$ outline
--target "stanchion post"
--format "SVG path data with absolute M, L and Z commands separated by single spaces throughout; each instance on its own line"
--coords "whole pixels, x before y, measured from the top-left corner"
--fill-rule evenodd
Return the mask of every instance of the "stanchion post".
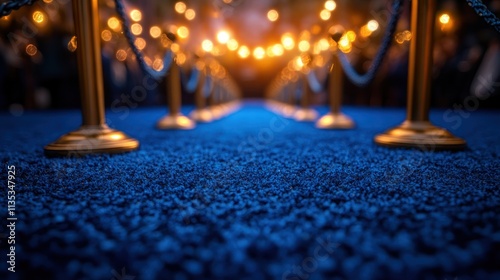
M 351 129 L 355 127 L 355 123 L 352 119 L 341 112 L 341 108 L 343 91 L 343 82 L 344 74 L 338 56 L 333 55 L 332 62 L 332 66 L 330 70 L 329 81 L 329 91 L 330 113 L 329 113 L 321 118 L 316 122 L 316 127 L 320 129 Z
M 179 65 L 174 60 L 169 71 L 167 86 L 167 99 L 169 111 L 167 115 L 158 121 L 157 128 L 163 130 L 187 130 L 194 129 L 196 126 L 195 122 L 181 113 L 182 100 L 181 83 L 181 70 Z
M 436 15 L 436 0 L 412 0 L 412 21 L 411 26 L 413 37 L 411 42 L 409 66 L 408 87 L 407 119 L 401 125 L 375 137 L 375 142 L 381 146 L 396 147 L 418 148 L 428 150 L 457 150 L 466 148 L 466 142 L 462 139 L 456 137 L 446 130 L 432 125 L 429 120 L 429 111 L 433 61 L 433 40 Z
M 111 129 L 107 126 L 105 119 L 103 78 L 100 40 L 98 6 L 98 0 L 72 0 L 74 14 L 75 30 L 77 41 L 77 55 L 82 106 L 82 125 L 80 129 L 63 136 L 55 142 L 46 146 L 44 149 L 47 156 L 60 156 L 94 154 L 103 153 L 115 153 L 128 152 L 136 149 L 140 146 L 138 141 L 129 137 L 122 132 Z

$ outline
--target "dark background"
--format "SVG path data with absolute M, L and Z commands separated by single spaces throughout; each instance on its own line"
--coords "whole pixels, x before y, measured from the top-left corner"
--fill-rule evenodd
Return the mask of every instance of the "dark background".
M 79 108 L 80 101 L 75 53 L 68 50 L 68 45 L 73 35 L 71 1 L 55 0 L 49 4 L 41 2 L 13 13 L 9 18 L 0 20 L 0 109 L 6 110 Z M 452 16 L 454 23 L 452 30 L 443 31 L 436 27 L 435 60 L 432 106 L 449 108 L 462 103 L 485 80 L 489 84 L 482 87 L 483 95 L 486 90 L 491 96 L 481 103 L 481 108 L 500 108 L 497 82 L 499 61 L 498 34 L 490 27 L 462 0 L 449 1 L 439 1 L 438 15 L 445 12 Z M 186 1 L 187 5 L 201 10 L 196 22 L 191 23 L 192 37 L 211 36 L 209 29 L 213 26 L 230 26 L 233 34 L 252 48 L 264 42 L 279 42 L 279 37 L 285 29 L 298 32 L 318 23 L 317 12 L 325 1 L 234 1 L 231 5 L 219 7 L 220 11 L 215 17 L 207 7 L 216 3 L 211 1 Z M 394 45 L 374 83 L 367 88 L 357 88 L 346 80 L 344 102 L 350 105 L 373 106 L 404 106 L 406 101 L 407 62 L 409 42 Z M 259 61 L 250 57 L 244 60 L 229 52 L 217 58 L 237 82 L 246 98 L 260 98 L 264 96 L 267 87 L 276 74 L 297 54 L 293 52 L 278 58 L 270 58 Z M 103 42 L 103 63 L 107 107 L 123 94 L 129 94 L 134 86 L 140 84 L 142 77 L 135 60 L 130 59 L 122 63 L 114 59 L 114 50 L 127 45 L 122 35 L 116 33 L 110 43 Z M 382 19 L 390 7 L 390 1 L 373 1 L 337 1 L 337 8 L 329 22 L 319 23 L 324 31 L 334 24 L 341 24 L 350 29 L 355 30 L 378 14 Z M 142 10 L 145 28 L 161 20 L 167 25 L 182 20 L 170 11 L 175 1 L 146 3 L 132 0 L 126 3 Z M 361 72 L 368 67 L 378 47 L 385 25 L 381 21 L 381 28 L 369 41 L 361 46 L 353 46 L 358 49 L 350 58 Z M 160 84 L 140 106 L 165 105 L 165 84 Z M 252 18 L 255 14 L 264 13 L 272 7 L 281 12 L 278 23 L 259 26 L 258 19 Z M 35 10 L 48 11 L 49 22 L 41 27 L 34 24 L 31 17 Z M 115 13 L 109 1 L 102 1 L 100 11 L 104 27 L 108 17 Z M 398 33 L 409 29 L 409 3 L 407 1 L 404 14 L 398 27 Z M 34 44 L 38 50 L 37 55 L 31 56 L 25 52 L 27 44 Z M 37 32 L 32 36 L 22 36 L 28 22 L 28 32 L 33 25 Z M 484 1 L 493 10 L 498 11 L 500 1 Z M 192 96 L 184 91 L 184 104 L 192 103 Z M 147 47 L 144 52 L 152 56 L 157 55 L 156 49 Z M 316 103 L 323 103 L 326 98 L 324 93 L 317 96 Z M 323 31 L 319 36 L 327 34 Z

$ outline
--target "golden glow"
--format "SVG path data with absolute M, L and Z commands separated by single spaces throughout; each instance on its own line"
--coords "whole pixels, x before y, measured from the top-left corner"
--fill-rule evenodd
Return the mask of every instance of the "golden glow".
M 163 31 L 159 28 L 161 27 L 156 26 L 152 26 L 150 29 L 150 36 L 155 39 L 160 37 L 162 32 Z
M 146 46 L 147 43 L 146 42 L 143 38 L 137 38 L 135 41 L 135 45 L 139 50 L 143 50 Z
M 135 23 L 131 25 L 131 31 L 134 35 L 138 35 L 142 34 L 143 29 L 141 25 L 139 23 Z
M 176 63 L 181 66 L 184 65 L 187 60 L 187 58 L 185 54 L 183 53 L 178 53 L 176 57 Z
M 337 6 L 336 2 L 332 0 L 327 0 L 329 1 L 326 1 L 324 5 L 325 9 L 329 11 L 333 11 L 335 10 Z
M 196 12 L 192 9 L 187 9 L 185 13 L 185 15 L 186 19 L 191 20 L 193 20 L 196 16 Z
M 32 44 L 28 44 L 30 45 L 27 45 L 26 49 L 26 53 L 30 56 L 35 56 L 37 54 L 38 50 L 36 46 Z
M 246 58 L 250 56 L 250 51 L 248 47 L 246 46 L 241 46 L 238 51 L 238 55 L 242 58 Z
M 43 0 L 44 3 L 51 3 L 54 1 L 52 0 Z
M 43 12 L 39 11 L 35 11 L 32 16 L 33 20 L 37 23 L 43 23 L 45 19 L 45 16 Z
M 284 53 L 284 47 L 280 44 L 276 44 L 272 47 L 272 51 L 275 56 L 282 56 Z
M 323 9 L 320 13 L 320 18 L 325 21 L 329 20 L 331 17 L 331 12 L 329 10 Z
M 350 42 L 352 42 L 356 41 L 356 32 L 355 32 L 351 30 L 349 30 L 345 35 Z
M 324 38 L 322 39 L 318 42 L 318 47 L 320 51 L 325 51 L 329 49 L 330 48 L 330 44 L 328 40 Z
M 120 28 L 120 22 L 116 17 L 112 17 L 108 19 L 107 23 L 109 28 L 113 29 L 114 31 L 118 31 Z
M 222 44 L 224 44 L 228 43 L 230 39 L 230 35 L 228 31 L 222 30 L 223 31 L 219 31 L 217 35 L 217 41 Z
M 238 49 L 239 45 L 238 41 L 235 39 L 230 39 L 228 43 L 227 44 L 228 49 L 232 51 L 236 51 Z
M 346 35 L 341 38 L 338 43 L 338 46 L 341 51 L 345 53 L 350 53 L 352 50 L 352 42 L 346 34 Z
M 111 31 L 107 30 L 103 30 L 101 34 L 101 37 L 103 41 L 110 41 L 112 39 L 112 35 Z
M 282 35 L 281 40 L 282 44 L 284 48 L 284 49 L 288 50 L 292 50 L 295 46 L 295 41 L 292 34 L 288 33 L 286 33 Z
M 450 23 L 451 19 L 451 18 L 448 14 L 444 13 L 445 14 L 442 14 L 439 18 L 440 23 L 442 24 L 446 24 Z
M 117 60 L 122 61 L 122 62 L 126 60 L 127 58 L 127 52 L 125 50 L 121 49 L 117 51 L 115 57 L 116 55 Z
M 277 21 L 279 17 L 279 12 L 274 9 L 270 9 L 272 10 L 269 10 L 267 14 L 267 19 L 268 17 L 269 21 L 273 22 Z
M 212 51 L 214 47 L 213 42 L 207 39 L 202 42 L 202 49 L 206 52 L 210 52 Z
M 130 12 L 130 17 L 132 20 L 136 22 L 141 21 L 142 17 L 142 13 L 139 10 L 135 9 Z
M 77 47 L 77 41 L 76 36 L 73 36 L 69 42 L 68 43 L 68 49 L 71 53 L 72 52 L 76 51 Z
M 311 47 L 309 42 L 305 40 L 301 40 L 303 41 L 300 41 L 298 45 L 298 49 L 302 52 L 306 52 L 310 50 L 310 46 Z
M 187 8 L 186 4 L 183 2 L 177 2 L 174 7 L 176 12 L 180 14 L 185 13 Z
M 379 29 L 379 23 L 375 20 L 371 20 L 366 24 L 368 25 L 366 25 L 369 31 L 374 32 Z
M 176 43 L 172 43 L 174 44 L 171 44 L 170 48 L 172 52 L 177 54 L 178 53 L 180 52 L 180 45 Z
M 189 30 L 188 28 L 184 26 L 180 26 L 177 30 L 177 35 L 182 39 L 186 39 L 189 35 Z
M 253 54 L 253 55 L 257 60 L 261 60 L 265 58 L 266 52 L 263 47 L 258 47 L 254 49 Z
M 300 57 L 296 57 L 293 62 L 293 66 L 292 66 L 294 70 L 299 71 L 304 67 L 304 63 L 301 57 L 299 56 Z

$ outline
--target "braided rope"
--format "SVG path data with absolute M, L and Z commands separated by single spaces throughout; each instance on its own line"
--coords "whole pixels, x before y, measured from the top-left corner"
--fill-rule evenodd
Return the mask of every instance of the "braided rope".
M 500 20 L 494 13 L 489 10 L 487 6 L 483 4 L 481 0 L 466 0 L 469 6 L 473 8 L 477 14 L 481 17 L 490 25 L 496 29 L 496 31 L 500 32 Z
M 140 51 L 135 44 L 136 37 L 132 34 L 131 29 L 130 21 L 128 19 L 125 11 L 125 7 L 122 0 L 114 0 L 116 8 L 117 13 L 121 21 L 125 36 L 127 40 L 129 45 L 137 59 L 141 68 L 144 72 L 152 77 L 157 80 L 163 79 L 167 74 L 173 61 L 173 56 L 171 52 L 167 51 L 163 60 L 164 65 L 162 71 L 156 71 L 149 66 L 146 62 L 143 55 Z
M 10 15 L 14 10 L 17 10 L 24 6 L 30 5 L 34 4 L 37 0 L 14 0 L 10 1 L 7 1 L 3 3 L 0 4 L 0 18 Z
M 381 45 L 379 50 L 376 55 L 372 64 L 367 72 L 363 75 L 358 73 L 350 63 L 347 55 L 342 52 L 338 51 L 337 54 L 347 77 L 355 84 L 360 87 L 364 87 L 372 82 L 381 66 L 383 61 L 387 54 L 390 47 L 396 30 L 397 24 L 402 13 L 403 0 L 394 0 L 392 8 L 392 14 L 388 25 Z

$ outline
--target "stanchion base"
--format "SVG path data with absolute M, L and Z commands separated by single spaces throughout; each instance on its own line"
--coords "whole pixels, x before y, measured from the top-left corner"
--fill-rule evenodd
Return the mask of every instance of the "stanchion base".
M 204 123 L 208 123 L 212 122 L 214 118 L 212 113 L 210 110 L 206 109 L 196 109 L 198 110 L 194 110 L 190 115 L 190 118 L 197 122 Z
M 296 121 L 303 122 L 313 122 L 318 118 L 318 114 L 316 110 L 312 109 L 307 109 L 299 108 L 295 113 L 293 117 Z
M 214 120 L 218 120 L 222 118 L 224 115 L 224 109 L 219 105 L 213 105 L 209 107 L 210 112 L 211 111 Z
M 53 143 L 48 145 L 44 148 L 45 155 L 52 157 L 59 156 L 81 156 L 91 154 L 108 154 L 129 152 L 139 148 L 139 142 L 120 131 L 114 130 L 105 125 L 101 126 L 83 126 L 79 129 L 63 136 Z
M 349 117 L 348 116 L 341 113 L 333 114 L 335 113 L 330 113 L 320 118 L 316 123 L 316 128 L 321 129 L 351 129 L 355 127 L 355 124 L 353 120 Z
M 392 147 L 413 148 L 419 148 L 427 151 L 442 150 L 461 150 L 466 148 L 466 142 L 462 139 L 455 136 L 443 128 L 437 127 L 428 122 L 417 122 L 405 121 L 403 124 L 384 133 L 376 136 L 374 140 L 378 144 L 382 146 Z
M 281 110 L 281 113 L 284 117 L 289 118 L 293 118 L 293 117 L 297 111 L 297 108 L 295 106 L 291 105 L 285 104 Z
M 179 115 L 173 115 L 175 116 L 168 115 L 161 119 L 157 124 L 157 128 L 163 130 L 190 130 L 195 128 L 196 126 L 195 122 L 187 117 L 181 114 L 177 114 Z

